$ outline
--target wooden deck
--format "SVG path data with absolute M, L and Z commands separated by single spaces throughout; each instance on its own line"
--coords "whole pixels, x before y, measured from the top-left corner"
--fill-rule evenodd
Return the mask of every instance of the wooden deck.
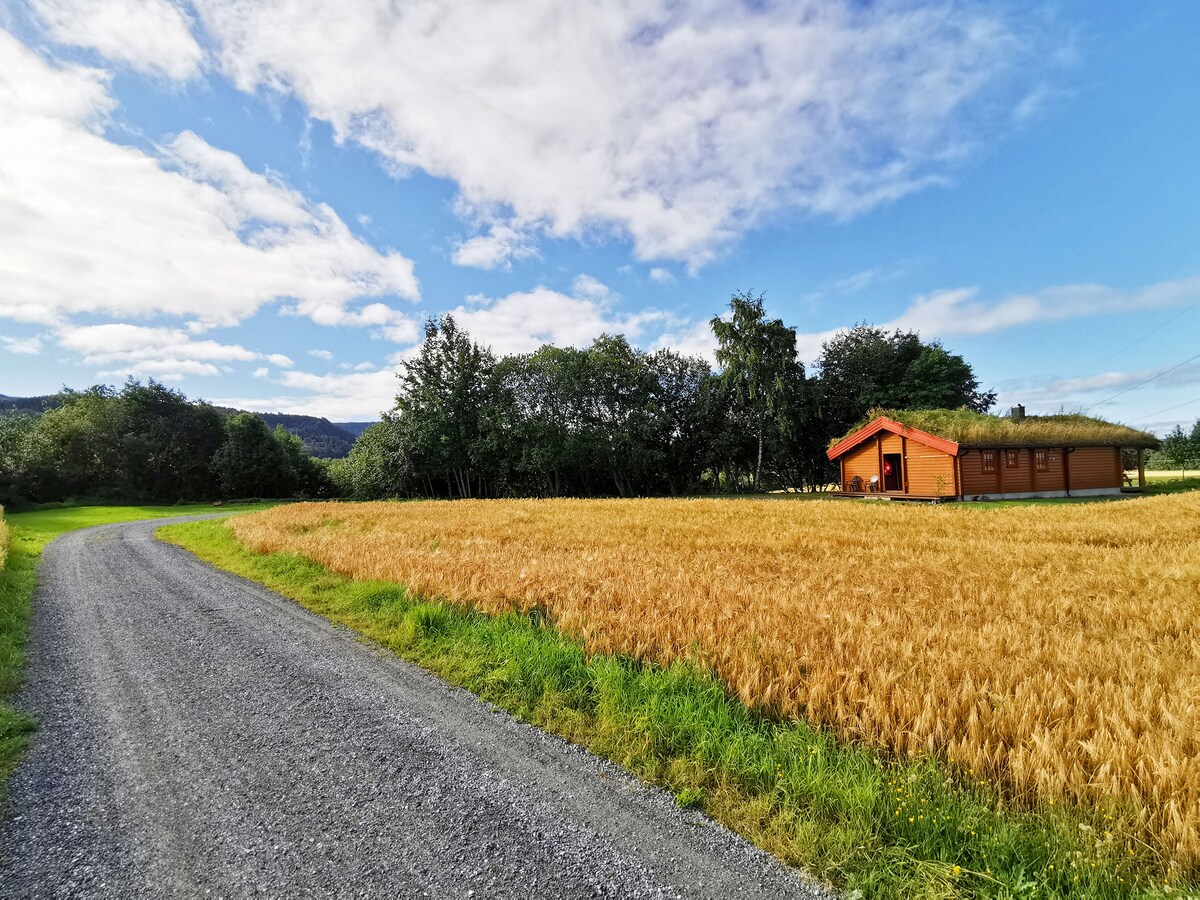
M 925 495 L 897 492 L 859 492 L 839 490 L 830 492 L 831 495 L 836 497 L 883 500 L 926 502 L 932 503 L 954 501 L 961 498 L 950 495 Z

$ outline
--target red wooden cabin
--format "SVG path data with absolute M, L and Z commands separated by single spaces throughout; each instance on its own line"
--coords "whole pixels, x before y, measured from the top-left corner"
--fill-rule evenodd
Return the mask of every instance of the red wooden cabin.
M 1080 416 L 1017 417 L 1003 418 L 959 411 L 933 410 L 879 415 L 833 444 L 826 455 L 840 464 L 840 493 L 851 496 L 931 500 L 1010 499 L 1118 494 L 1124 489 L 1139 490 L 1144 485 L 1143 452 L 1158 443 L 1152 435 L 1122 426 Z M 1136 450 L 1137 484 L 1126 478 L 1122 450 Z

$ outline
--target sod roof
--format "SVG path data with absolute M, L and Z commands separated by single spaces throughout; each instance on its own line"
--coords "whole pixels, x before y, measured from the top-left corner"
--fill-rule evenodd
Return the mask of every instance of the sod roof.
M 865 419 L 843 436 L 830 442 L 831 448 L 879 417 L 885 417 L 898 423 L 957 443 L 963 448 L 986 447 L 1103 447 L 1156 448 L 1160 441 L 1152 434 L 1100 419 L 1077 414 L 1030 416 L 1018 419 L 981 414 L 966 409 L 890 410 L 876 408 L 870 411 Z

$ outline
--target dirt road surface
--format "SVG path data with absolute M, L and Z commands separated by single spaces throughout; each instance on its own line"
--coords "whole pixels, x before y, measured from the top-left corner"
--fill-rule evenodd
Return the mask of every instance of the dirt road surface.
M 708 819 L 584 751 L 516 721 L 468 694 L 359 640 L 278 595 L 216 570 L 152 536 L 161 521 L 98 527 L 65 535 L 46 548 L 37 592 L 26 685 L 17 701 L 41 721 L 30 752 L 9 783 L 8 817 L 0 829 L 0 895 L 15 897 L 607 897 L 818 898 L 829 894 Z

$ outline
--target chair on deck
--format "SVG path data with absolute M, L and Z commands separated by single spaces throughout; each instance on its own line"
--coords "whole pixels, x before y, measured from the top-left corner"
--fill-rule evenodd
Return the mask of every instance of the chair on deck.
M 851 492 L 855 492 L 859 493 L 864 492 L 864 487 L 862 477 L 856 475 L 851 478 L 848 490 Z
M 879 492 L 881 489 L 880 481 L 878 476 L 871 476 L 870 480 L 869 487 L 870 492 Z

